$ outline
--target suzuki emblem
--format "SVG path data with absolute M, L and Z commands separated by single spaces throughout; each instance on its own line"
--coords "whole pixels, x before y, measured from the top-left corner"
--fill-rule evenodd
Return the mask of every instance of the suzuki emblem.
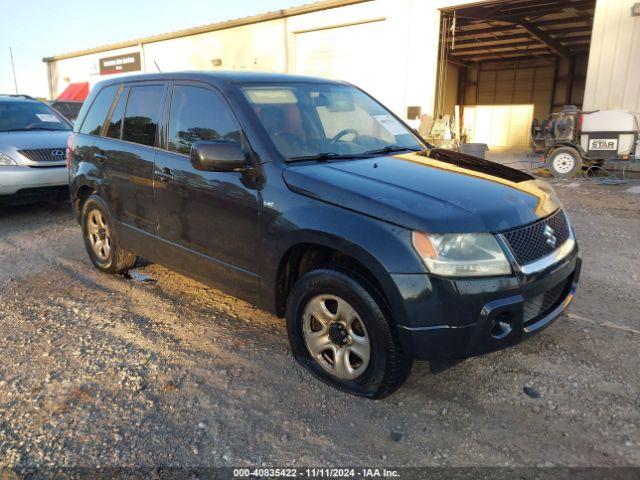
M 557 241 L 554 230 L 549 225 L 545 225 L 543 232 L 543 234 L 546 238 L 546 242 L 550 247 L 555 248 Z

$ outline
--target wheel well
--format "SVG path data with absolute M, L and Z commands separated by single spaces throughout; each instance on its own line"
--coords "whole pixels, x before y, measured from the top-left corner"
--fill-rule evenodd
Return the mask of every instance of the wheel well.
M 575 150 L 580 157 L 582 158 L 583 153 L 582 155 L 581 147 L 571 143 L 564 143 L 560 142 L 553 145 L 549 150 L 547 154 L 547 158 L 551 156 L 555 151 L 561 148 L 569 148 Z
M 84 203 L 91 194 L 96 193 L 94 189 L 86 185 L 79 187 L 75 193 L 73 200 L 73 207 L 77 220 L 80 221 L 81 214 Z
M 330 267 L 334 268 L 338 267 L 362 277 L 369 282 L 383 302 L 388 303 L 381 286 L 371 271 L 356 259 L 336 249 L 316 244 L 304 243 L 290 248 L 283 257 L 279 266 L 276 283 L 276 312 L 279 317 L 284 317 L 287 300 L 292 287 L 301 276 L 314 269 Z

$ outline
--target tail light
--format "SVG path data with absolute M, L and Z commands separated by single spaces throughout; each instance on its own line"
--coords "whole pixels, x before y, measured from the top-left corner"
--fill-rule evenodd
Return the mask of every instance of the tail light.
M 66 165 L 68 171 L 71 167 L 72 155 L 73 154 L 72 141 L 75 133 L 71 133 L 68 138 L 66 148 Z
M 581 113 L 578 114 L 577 128 L 577 132 L 581 132 L 582 131 L 583 119 L 583 114 Z

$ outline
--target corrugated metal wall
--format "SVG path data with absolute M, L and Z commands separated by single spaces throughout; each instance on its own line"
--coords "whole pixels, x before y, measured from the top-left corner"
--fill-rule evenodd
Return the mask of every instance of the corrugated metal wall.
M 631 16 L 631 9 L 636 0 L 598 0 L 596 8 L 585 91 L 584 110 L 601 109 L 613 109 L 620 108 L 640 112 L 640 16 Z

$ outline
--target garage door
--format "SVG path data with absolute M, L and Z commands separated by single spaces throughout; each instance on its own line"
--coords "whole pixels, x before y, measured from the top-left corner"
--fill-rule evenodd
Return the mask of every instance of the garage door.
M 384 20 L 359 24 L 297 33 L 295 39 L 295 69 L 298 74 L 345 80 L 363 89 L 399 114 L 401 93 L 398 87 L 398 80 L 393 73 L 394 57 L 391 43 L 384 32 L 386 25 Z
M 487 105 L 465 106 L 463 120 L 466 129 L 471 135 L 471 140 L 476 143 L 485 143 L 492 149 L 496 147 L 503 148 L 528 148 L 530 143 L 529 136 L 529 131 L 533 116 L 533 105 L 528 103 L 523 105 Z
M 471 131 L 474 142 L 486 143 L 494 147 L 507 147 L 528 148 L 529 144 L 530 128 L 533 118 L 545 119 L 549 113 L 553 91 L 554 71 L 555 67 L 551 65 L 513 66 L 493 64 L 483 65 L 478 74 L 476 101 L 476 106 L 466 105 L 464 111 L 465 127 Z

